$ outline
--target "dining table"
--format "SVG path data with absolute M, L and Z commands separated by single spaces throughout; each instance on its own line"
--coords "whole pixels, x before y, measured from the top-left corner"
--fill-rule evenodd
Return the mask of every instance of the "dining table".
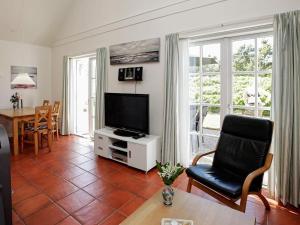
M 11 126 L 12 130 L 13 146 L 14 155 L 17 156 L 19 153 L 19 124 L 22 120 L 23 121 L 34 119 L 35 113 L 35 108 L 31 107 L 23 107 L 25 108 L 13 109 L 0 109 L 0 116 L 1 120 L 7 120 L 11 123 L 7 123 Z

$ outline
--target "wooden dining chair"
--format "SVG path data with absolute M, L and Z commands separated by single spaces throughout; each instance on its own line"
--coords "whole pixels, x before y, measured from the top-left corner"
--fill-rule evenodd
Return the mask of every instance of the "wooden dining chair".
M 61 105 L 60 101 L 55 101 L 53 106 L 52 115 L 52 132 L 53 138 L 54 140 L 54 138 L 55 133 L 58 140 L 59 138 L 59 120 Z
M 21 132 L 21 151 L 25 150 L 24 149 L 24 143 L 28 143 L 36 145 L 35 146 L 35 155 L 38 155 L 39 141 L 39 137 L 44 136 L 42 135 L 47 135 L 49 152 L 50 150 L 51 152 L 52 136 L 52 107 L 53 106 L 50 105 L 46 106 L 40 106 L 35 108 L 35 116 L 33 121 L 29 121 L 28 123 L 22 123 Z M 29 138 L 32 136 L 33 140 L 28 139 L 27 141 L 25 138 L 25 136 Z
M 50 103 L 50 101 L 48 100 L 44 100 L 43 102 L 43 106 L 48 106 Z

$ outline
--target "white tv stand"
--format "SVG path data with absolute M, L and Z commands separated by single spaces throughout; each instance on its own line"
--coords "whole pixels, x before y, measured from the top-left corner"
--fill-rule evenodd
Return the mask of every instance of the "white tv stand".
M 110 128 L 103 128 L 95 131 L 94 140 L 94 148 L 95 154 L 127 165 L 147 172 L 151 169 L 156 166 L 156 160 L 160 161 L 160 149 L 161 151 L 160 136 L 148 135 L 145 137 L 139 139 L 135 139 L 131 137 L 125 137 L 116 135 L 113 133 L 114 129 Z M 114 145 L 117 141 L 121 141 L 128 146 L 126 147 L 120 147 Z

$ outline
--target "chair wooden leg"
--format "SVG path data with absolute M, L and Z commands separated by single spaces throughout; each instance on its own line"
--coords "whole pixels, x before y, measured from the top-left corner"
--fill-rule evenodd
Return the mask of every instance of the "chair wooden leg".
M 38 135 L 39 143 L 39 147 L 42 148 L 43 148 L 42 138 L 42 134 L 40 134 Z
M 187 188 L 187 192 L 190 193 L 191 192 L 192 184 L 192 180 L 194 179 L 190 178 L 189 179 Z
M 49 152 L 51 152 L 52 140 L 52 132 L 50 131 L 48 131 L 48 144 Z
M 255 194 L 260 198 L 264 205 L 266 209 L 266 210 L 270 210 L 270 206 L 268 201 L 267 200 L 261 193 L 262 192 L 256 192 Z
M 35 150 L 35 154 L 37 157 L 38 153 L 38 148 L 39 148 L 38 144 L 38 140 L 39 136 L 38 138 L 39 135 L 36 131 L 34 134 L 34 138 Z
M 59 139 L 59 135 L 58 124 L 56 126 L 56 131 L 57 141 Z
M 25 151 L 24 150 L 24 124 L 22 121 L 21 128 L 21 152 Z

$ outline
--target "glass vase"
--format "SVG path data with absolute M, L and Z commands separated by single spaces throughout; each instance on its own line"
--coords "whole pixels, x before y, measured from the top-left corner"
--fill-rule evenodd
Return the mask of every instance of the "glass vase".
M 15 101 L 13 104 L 13 110 L 16 110 L 17 107 L 17 103 Z
M 170 186 L 172 185 L 165 185 L 162 191 L 162 193 L 163 201 L 164 205 L 169 206 L 171 206 L 173 202 L 174 191 L 172 187 Z

